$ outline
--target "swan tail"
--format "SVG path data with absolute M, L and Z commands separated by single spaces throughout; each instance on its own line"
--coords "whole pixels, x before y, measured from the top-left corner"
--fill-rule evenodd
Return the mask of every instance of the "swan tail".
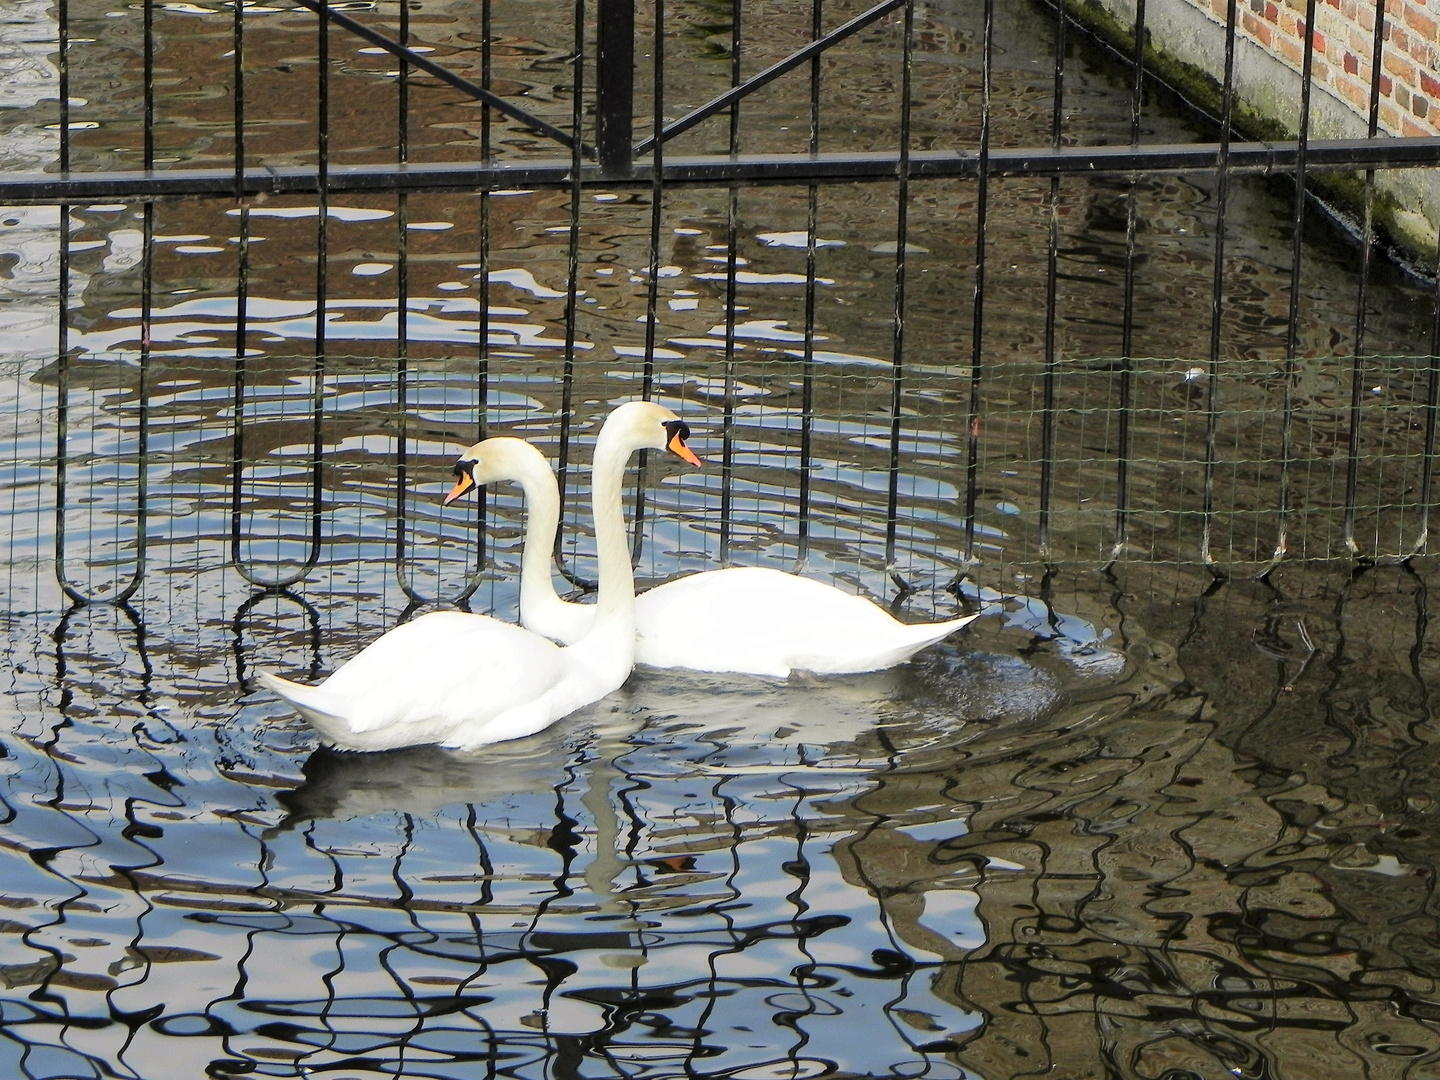
M 900 655 L 900 661 L 915 654 L 925 647 L 947 638 L 964 626 L 969 626 L 979 618 L 979 612 L 974 615 L 963 615 L 956 619 L 951 619 L 947 622 L 916 622 L 904 625 L 904 634 L 899 648 L 904 650 Z
M 818 674 L 841 674 L 880 671 L 903 663 L 916 653 L 954 633 L 973 621 L 978 615 L 969 615 L 940 623 L 903 624 L 892 621 L 878 632 L 859 637 L 845 644 L 831 643 L 830 647 L 809 652 L 802 651 L 790 658 L 790 672 L 803 671 Z
M 979 617 L 978 613 L 938 623 L 905 624 L 884 659 L 883 667 L 888 667 L 902 662 L 921 650 L 950 636 Z
M 344 744 L 352 726 L 345 715 L 347 704 L 343 699 L 319 686 L 310 686 L 293 682 L 261 669 L 256 672 L 256 679 L 301 714 L 327 741 Z

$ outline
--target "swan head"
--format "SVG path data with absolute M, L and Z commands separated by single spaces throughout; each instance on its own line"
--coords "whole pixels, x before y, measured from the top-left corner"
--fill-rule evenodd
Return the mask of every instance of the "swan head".
M 691 435 L 688 426 L 671 410 L 654 402 L 644 401 L 631 401 L 616 407 L 609 415 L 602 426 L 600 438 L 622 444 L 628 449 L 666 449 L 695 467 L 703 463 L 686 444 Z
M 454 466 L 455 485 L 443 501 L 443 505 L 449 505 L 476 487 L 509 480 L 519 480 L 538 469 L 549 473 L 549 466 L 541 452 L 528 442 L 514 437 L 497 436 L 477 442 L 462 453 Z
M 477 442 L 461 454 L 454 466 L 455 485 L 442 502 L 448 506 L 476 487 L 509 480 L 519 480 L 538 469 L 549 471 L 549 466 L 538 449 L 526 441 L 511 437 L 497 436 Z M 607 419 L 603 429 L 639 448 L 667 449 L 696 467 L 702 462 L 685 444 L 691 434 L 688 427 L 673 411 L 650 402 L 631 402 L 618 406 Z

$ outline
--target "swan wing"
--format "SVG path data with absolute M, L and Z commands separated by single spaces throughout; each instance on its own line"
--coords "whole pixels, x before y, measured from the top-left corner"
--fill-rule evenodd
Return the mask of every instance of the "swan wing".
M 487 616 L 437 611 L 402 625 L 373 642 L 332 675 L 303 702 L 282 693 L 314 723 L 313 711 L 344 718 L 346 733 L 336 733 L 315 724 L 336 745 L 370 749 L 430 741 L 463 724 L 475 725 L 542 697 L 565 677 L 562 651 L 550 641 Z M 344 734 L 365 737 L 346 740 Z
M 874 671 L 889 667 L 967 624 L 973 616 L 942 623 L 909 625 L 901 623 L 872 602 L 819 581 L 767 568 L 730 568 L 691 575 L 652 589 L 637 598 L 637 660 L 653 666 L 784 676 L 797 669 L 825 673 Z

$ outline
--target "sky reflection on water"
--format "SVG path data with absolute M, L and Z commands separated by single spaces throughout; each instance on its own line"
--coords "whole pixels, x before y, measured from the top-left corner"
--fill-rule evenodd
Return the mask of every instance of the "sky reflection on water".
M 0 1073 L 49 1080 L 82 1076 L 791 1077 L 1429 1077 L 1440 1065 L 1440 931 L 1436 919 L 1436 647 L 1427 617 L 1430 561 L 1354 570 L 1302 560 L 1343 555 L 1341 482 L 1355 283 L 1346 242 L 1314 221 L 1304 269 L 1292 558 L 1265 585 L 1198 567 L 1203 401 L 1194 373 L 1208 316 L 1213 190 L 1206 176 L 1141 182 L 1135 380 L 1131 542 L 1107 571 L 1114 521 L 1125 184 L 1078 179 L 1063 188 L 1052 567 L 1038 560 L 1046 182 L 997 178 L 991 190 L 978 564 L 954 593 L 962 552 L 974 185 L 914 183 L 895 526 L 888 519 L 895 208 L 892 186 L 836 186 L 820 200 L 815 365 L 804 365 L 805 191 L 770 187 L 739 196 L 734 363 L 726 370 L 726 193 L 671 191 L 662 216 L 654 388 L 692 423 L 705 472 L 637 471 L 628 505 L 644 509 L 638 574 L 651 582 L 732 559 L 800 570 L 891 602 L 913 619 L 984 605 L 986 617 L 906 668 L 873 676 L 782 683 L 638 671 L 623 690 L 533 738 L 472 753 L 333 754 L 247 677 L 258 663 L 317 680 L 400 619 L 439 601 L 512 615 L 522 518 L 514 491 L 491 491 L 482 510 L 439 507 L 454 453 L 484 429 L 571 447 L 563 568 L 579 583 L 594 577 L 581 462 L 600 417 L 644 384 L 649 193 L 602 193 L 583 205 L 573 372 L 565 373 L 568 208 L 564 192 L 412 197 L 367 196 L 328 207 L 330 297 L 314 302 L 314 200 L 276 198 L 252 207 L 245 341 L 237 339 L 240 214 L 225 200 L 159 204 L 148 344 L 140 272 L 146 256 L 138 204 L 71 207 L 69 360 L 56 361 L 60 211 L 10 207 L 0 218 L 0 501 L 7 518 L 0 753 Z M 1274 550 L 1289 197 L 1249 179 L 1231 191 L 1215 531 L 1220 557 L 1243 572 Z M 1384 266 L 1375 272 L 1366 377 L 1358 535 L 1371 555 L 1403 554 L 1421 533 L 1420 472 L 1429 292 Z M 0 27 L 0 168 L 41 168 L 56 152 L 47 5 L 24 0 Z M 97 85 L 134 69 L 134 49 L 105 37 L 103 11 L 72 4 L 77 38 L 77 156 L 85 166 L 135 164 L 135 108 Z M 916 138 L 973 139 L 976 8 L 926 7 Z M 997 143 L 1025 146 L 1048 126 L 1049 26 L 1025 4 L 1001 7 Z M 276 71 L 252 153 L 302 160 L 309 75 L 279 69 L 313 27 L 307 17 L 253 8 L 253 62 Z M 563 35 L 528 7 L 499 11 L 509 87 L 563 119 Z M 336 120 L 338 158 L 387 161 L 388 60 L 356 51 L 336 67 L 337 97 L 367 106 Z M 890 138 L 885 47 L 843 58 L 826 124 L 868 146 Z M 1129 138 L 1124 76 L 1082 42 L 1071 59 L 1072 135 L 1089 142 Z M 160 88 L 166 155 L 205 162 L 226 95 L 203 92 L 204 64 Z M 157 4 L 161 37 L 180 39 L 221 51 L 226 8 Z M 432 99 L 414 151 L 465 153 L 474 113 Z M 789 147 L 795 99 L 781 86 L 750 108 L 760 149 Z M 684 91 L 700 100 L 729 76 L 688 30 Z M 469 56 L 447 0 L 425 0 L 436 47 Z M 1152 100 L 1146 138 L 1192 138 L 1190 121 Z M 329 344 L 321 376 L 310 347 L 319 317 Z M 690 150 L 718 146 L 705 127 L 686 137 Z M 482 211 L 493 247 L 479 259 Z

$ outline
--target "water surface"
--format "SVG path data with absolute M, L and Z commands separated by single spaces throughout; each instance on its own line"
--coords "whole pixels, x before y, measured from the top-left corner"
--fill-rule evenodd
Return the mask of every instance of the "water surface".
M 902 367 L 895 366 L 895 186 L 837 186 L 818 194 L 814 314 L 806 305 L 806 190 L 667 192 L 649 348 L 650 193 L 584 192 L 570 322 L 568 191 L 331 200 L 323 297 L 317 301 L 315 200 L 200 201 L 71 206 L 64 356 L 60 356 L 60 210 L 33 206 L 0 213 L 0 507 L 6 515 L 0 717 L 0 1071 L 12 1076 L 671 1077 L 1428 1077 L 1440 1069 L 1430 560 L 1352 569 L 1349 548 L 1384 560 L 1423 542 L 1429 291 L 1382 263 L 1371 283 L 1366 359 L 1354 367 L 1355 251 L 1317 217 L 1308 223 L 1287 520 L 1280 509 L 1290 197 L 1250 179 L 1232 189 L 1212 491 L 1205 497 L 1205 384 L 1215 211 L 1210 177 L 1141 181 L 1125 545 L 1111 563 L 1119 492 L 1125 182 L 1067 179 L 1061 193 L 1056 357 L 1043 353 L 1048 181 L 991 182 L 979 418 L 970 416 L 975 184 L 911 184 Z M 580 593 L 594 574 L 583 463 L 604 413 L 648 387 L 690 421 L 705 470 L 649 460 L 628 490 L 643 583 L 734 561 L 800 570 L 922 619 L 983 610 L 969 630 L 891 673 L 782 682 L 638 670 L 622 690 L 530 739 L 469 753 L 333 754 L 250 678 L 258 664 L 314 681 L 405 617 L 447 603 L 513 618 L 523 514 L 514 490 L 442 510 L 453 456 L 482 432 L 529 437 L 567 465 L 562 565 Z M 228 163 L 230 8 L 203 2 L 157 5 L 157 165 Z M 247 154 L 277 164 L 313 161 L 314 20 L 277 3 L 246 9 Z M 76 167 L 137 167 L 135 12 L 71 2 Z M 916 145 L 968 146 L 978 133 L 978 8 L 938 4 L 917 13 Z M 53 11 L 26 2 L 0 22 L 5 169 L 46 168 L 57 154 Z M 823 147 L 890 147 L 899 38 L 890 22 L 828 61 Z M 568 122 L 568 12 L 538 4 L 496 6 L 496 83 L 556 123 Z M 1051 24 L 1030 4 L 999 5 L 996 140 L 1042 144 L 1049 129 Z M 394 62 L 333 33 L 334 161 L 393 161 Z M 1066 138 L 1095 143 L 1129 140 L 1125 72 L 1072 36 Z M 668 102 L 696 104 L 728 84 L 726 11 L 677 8 Z M 465 160 L 482 138 L 477 110 L 416 79 L 410 147 L 414 160 Z M 800 150 L 809 136 L 804 81 L 746 103 L 746 150 Z M 478 53 L 467 5 L 429 0 L 415 8 L 414 39 L 473 75 Z M 766 63 L 799 42 L 792 12 L 754 8 L 744 64 Z M 1148 99 L 1146 139 L 1182 142 L 1205 134 L 1170 102 Z M 497 123 L 491 144 L 502 157 L 554 153 L 531 134 Z M 1346 447 L 1358 369 L 1362 463 L 1348 499 Z M 1291 556 L 1264 585 L 1245 576 L 1272 554 L 1283 523 Z M 686 151 L 724 150 L 724 119 L 686 136 Z M 979 429 L 975 516 L 966 522 L 967 439 Z M 1049 445 L 1055 486 L 1043 520 L 1039 460 Z M 1200 565 L 1206 529 L 1225 577 Z

